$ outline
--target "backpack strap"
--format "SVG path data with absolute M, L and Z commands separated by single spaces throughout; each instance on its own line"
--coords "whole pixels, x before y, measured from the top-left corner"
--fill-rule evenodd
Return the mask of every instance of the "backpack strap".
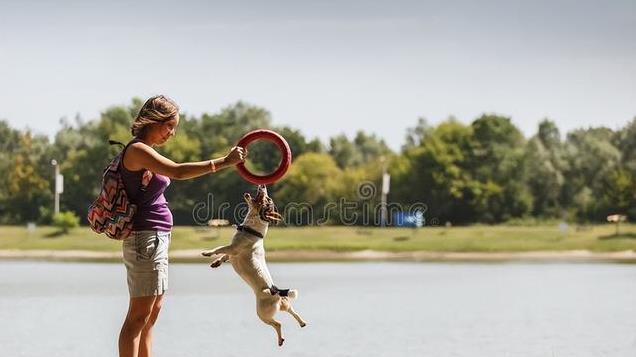
M 108 141 L 110 145 L 119 145 L 123 148 L 124 148 L 127 146 L 122 143 L 118 141 L 112 140 L 109 139 Z

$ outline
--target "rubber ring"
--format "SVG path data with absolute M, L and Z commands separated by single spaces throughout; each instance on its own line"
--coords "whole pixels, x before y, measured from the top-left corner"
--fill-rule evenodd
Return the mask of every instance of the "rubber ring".
M 274 183 L 283 177 L 289 168 L 292 158 L 291 150 L 286 140 L 280 135 L 273 131 L 265 129 L 257 129 L 246 134 L 239 140 L 237 146 L 245 148 L 254 141 L 259 140 L 265 140 L 274 143 L 278 148 L 281 153 L 281 160 L 278 168 L 270 174 L 266 175 L 258 175 L 251 173 L 245 166 L 243 162 L 236 165 L 240 176 L 249 182 L 258 185 L 266 185 Z

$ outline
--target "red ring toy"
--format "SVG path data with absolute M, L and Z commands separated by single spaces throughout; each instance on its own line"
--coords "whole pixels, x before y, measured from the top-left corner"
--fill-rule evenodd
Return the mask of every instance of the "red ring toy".
M 236 165 L 240 176 L 251 183 L 259 185 L 266 185 L 274 183 L 284 176 L 290 166 L 292 159 L 291 151 L 289 146 L 285 139 L 280 135 L 273 131 L 265 129 L 258 129 L 245 134 L 239 141 L 237 146 L 245 148 L 252 142 L 260 139 L 269 141 L 275 144 L 281 152 L 281 161 L 278 168 L 273 173 L 266 175 L 256 175 L 248 171 L 243 162 Z

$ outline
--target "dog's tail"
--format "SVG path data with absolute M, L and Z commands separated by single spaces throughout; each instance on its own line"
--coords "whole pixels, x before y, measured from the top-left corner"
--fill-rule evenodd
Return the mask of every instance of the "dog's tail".
M 294 289 L 290 289 L 287 296 L 292 299 L 296 299 L 298 296 L 298 290 Z

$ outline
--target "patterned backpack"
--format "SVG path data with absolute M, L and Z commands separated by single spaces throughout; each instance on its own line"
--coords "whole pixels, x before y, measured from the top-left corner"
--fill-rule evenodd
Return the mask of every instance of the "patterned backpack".
M 100 194 L 97 198 L 89 207 L 87 217 L 90 226 L 92 230 L 98 233 L 103 233 L 111 239 L 120 240 L 126 239 L 131 234 L 133 223 L 133 217 L 137 210 L 137 205 L 131 202 L 126 191 L 121 174 L 121 162 L 127 146 L 115 141 L 109 140 L 110 145 L 118 144 L 124 147 L 122 151 L 116 156 L 104 170 Z M 146 170 L 143 175 L 139 194 L 145 191 L 152 177 L 152 172 Z

